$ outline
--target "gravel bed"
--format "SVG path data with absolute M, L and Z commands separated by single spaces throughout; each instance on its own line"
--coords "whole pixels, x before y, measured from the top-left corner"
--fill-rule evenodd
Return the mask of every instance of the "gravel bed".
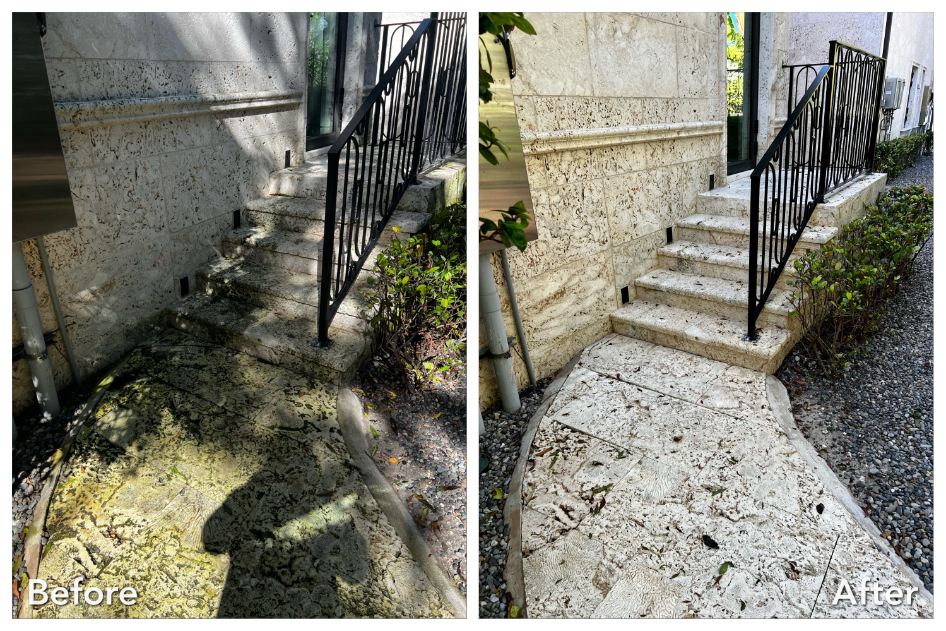
M 363 365 L 351 384 L 367 415 L 370 432 L 366 437 L 372 458 L 408 508 L 432 549 L 438 552 L 440 560 L 463 594 L 467 595 L 467 489 L 466 372 L 459 371 L 443 382 L 411 394 L 387 375 L 380 364 L 372 360 Z
M 520 391 L 521 409 L 516 413 L 508 414 L 503 411 L 500 403 L 482 412 L 486 431 L 479 439 L 479 455 L 488 461 L 488 468 L 480 474 L 479 523 L 479 618 L 506 618 L 509 599 L 504 578 L 508 544 L 508 528 L 503 519 L 503 508 L 511 476 L 519 456 L 521 437 L 534 413 L 541 403 L 545 390 L 555 377 L 549 377 L 538 382 L 537 388 L 528 387 Z M 496 488 L 502 491 L 501 497 L 497 498 Z
M 888 181 L 886 188 L 923 185 L 929 193 L 933 193 L 933 155 L 928 155 L 922 157 L 906 170 L 896 179 Z
M 14 584 L 18 585 L 24 571 L 22 560 L 26 535 L 25 530 L 33 520 L 33 514 L 49 475 L 49 468 L 55 453 L 65 439 L 66 435 L 78 422 L 77 414 L 88 399 L 95 381 L 87 379 L 85 388 L 60 391 L 61 414 L 55 419 L 43 419 L 37 405 L 15 419 L 18 435 L 17 440 L 12 445 L 12 481 L 13 485 L 12 510 L 12 536 L 13 566 L 17 568 L 13 575 Z M 19 603 L 15 589 L 13 593 L 13 617 L 15 618 Z M 48 541 L 43 536 L 42 545 Z
M 933 584 L 933 240 L 928 242 L 917 258 L 913 270 L 891 302 L 877 333 L 866 340 L 864 351 L 837 380 L 825 379 L 800 344 L 783 365 L 778 375 L 788 390 L 797 424 L 843 482 L 847 483 L 857 502 L 932 593 Z M 932 192 L 933 160 L 927 155 L 893 182 L 893 186 L 922 185 Z

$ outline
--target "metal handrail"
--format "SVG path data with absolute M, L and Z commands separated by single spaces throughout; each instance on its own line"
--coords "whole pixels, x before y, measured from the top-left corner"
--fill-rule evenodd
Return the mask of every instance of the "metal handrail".
M 328 175 L 319 290 L 318 339 L 311 344 L 323 347 L 331 346 L 328 334 L 329 326 L 376 244 L 407 188 L 416 182 L 419 175 L 453 153 L 461 143 L 465 146 L 465 97 L 465 74 L 465 46 L 438 45 L 438 40 L 454 44 L 457 39 L 465 41 L 465 22 L 452 14 L 443 19 L 433 12 L 431 17 L 422 21 L 330 148 L 328 154 Z M 453 84 L 462 78 L 462 91 Z
M 830 41 L 829 64 L 822 65 L 797 104 L 793 104 L 795 82 L 801 77 L 807 78 L 815 66 L 808 64 L 789 66 L 789 107 L 791 114 L 750 176 L 750 211 L 748 325 L 747 340 L 758 339 L 756 323 L 817 205 L 823 202 L 824 196 L 874 167 L 885 63 L 884 59 L 837 41 Z

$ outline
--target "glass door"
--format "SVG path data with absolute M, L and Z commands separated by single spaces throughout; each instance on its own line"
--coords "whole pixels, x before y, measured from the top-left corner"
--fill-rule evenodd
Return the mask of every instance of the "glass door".
M 312 12 L 309 18 L 306 136 L 306 151 L 330 145 L 334 142 L 340 132 L 341 120 L 342 78 L 344 65 L 345 35 L 347 31 L 347 13 Z
M 754 168 L 757 160 L 758 102 L 759 13 L 728 12 L 727 20 L 727 174 L 734 174 Z

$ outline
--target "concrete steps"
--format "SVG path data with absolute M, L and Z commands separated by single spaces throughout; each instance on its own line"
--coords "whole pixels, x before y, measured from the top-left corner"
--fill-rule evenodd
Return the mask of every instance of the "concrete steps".
M 794 341 L 790 332 L 782 328 L 765 326 L 759 328 L 759 339 L 753 343 L 745 340 L 747 326 L 746 319 L 731 319 L 701 312 L 643 300 L 635 300 L 612 314 L 611 319 L 614 332 L 653 343 L 689 352 L 716 360 L 771 374 L 776 370 L 793 345 Z
M 325 187 L 328 177 L 326 156 L 300 166 L 274 172 L 270 177 L 269 195 L 247 202 L 241 212 L 241 226 L 222 237 L 222 257 L 206 264 L 196 271 L 196 290 L 167 309 L 166 318 L 173 327 L 324 381 L 343 384 L 371 350 L 373 334 L 369 321 L 373 314 L 362 294 L 378 254 L 395 238 L 406 238 L 424 229 L 430 216 L 425 208 L 441 209 L 444 203 L 444 191 L 465 181 L 465 166 L 461 161 L 443 166 L 404 194 L 413 203 L 399 205 L 336 314 L 328 333 L 333 345 L 326 349 L 310 345 L 316 339 L 323 239 L 328 231 L 325 222 Z M 396 225 L 404 232 L 393 232 Z M 336 257 L 339 250 L 336 237 Z
M 282 366 L 325 382 L 342 383 L 351 377 L 362 359 L 370 352 L 369 340 L 364 333 L 346 328 L 336 321 L 330 328 L 329 335 L 334 343 L 328 350 L 312 346 L 310 342 L 317 339 L 317 321 L 307 317 L 293 316 L 238 300 L 195 292 L 172 305 L 167 312 L 169 324 L 180 330 L 251 355 L 267 362 Z
M 657 268 L 637 278 L 633 283 L 635 299 L 611 315 L 612 328 L 617 333 L 767 373 L 773 373 L 802 334 L 800 322 L 791 301 L 794 289 L 788 285 L 795 275 L 792 262 L 807 251 L 824 246 L 840 233 L 835 218 L 858 212 L 858 199 L 862 205 L 877 185 L 875 176 L 866 176 L 863 181 L 849 186 L 846 194 L 835 195 L 829 200 L 833 206 L 827 209 L 817 207 L 811 223 L 802 232 L 756 323 L 758 340 L 748 341 L 749 211 L 749 178 L 738 180 L 723 188 L 701 193 L 697 198 L 697 213 L 678 221 L 673 231 L 674 241 L 657 249 Z M 781 248 L 788 235 L 777 230 L 767 243 Z M 818 216 L 831 218 L 822 225 L 815 220 Z

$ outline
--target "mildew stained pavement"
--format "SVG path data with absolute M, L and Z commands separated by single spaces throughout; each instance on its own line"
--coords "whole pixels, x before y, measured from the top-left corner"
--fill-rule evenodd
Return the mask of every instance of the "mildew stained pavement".
M 526 614 L 530 617 L 780 617 L 932 617 L 932 603 L 921 593 L 914 593 L 912 605 L 876 605 L 869 590 L 866 605 L 834 600 L 844 578 L 858 600 L 863 579 L 877 580 L 882 593 L 894 586 L 905 592 L 915 584 L 884 555 L 818 477 L 784 434 L 768 402 L 765 374 L 612 333 L 585 350 L 541 421 L 531 446 L 523 480 L 521 523 Z
M 401 541 L 364 484 L 347 451 L 336 420 L 336 385 L 323 383 L 176 331 L 166 331 L 136 350 L 80 433 L 51 502 L 46 522 L 47 544 L 38 575 L 52 587 L 69 586 L 81 575 L 86 587 L 135 587 L 139 596 L 135 605 L 77 604 L 39 606 L 34 617 L 435 617 L 451 615 L 447 605 Z

